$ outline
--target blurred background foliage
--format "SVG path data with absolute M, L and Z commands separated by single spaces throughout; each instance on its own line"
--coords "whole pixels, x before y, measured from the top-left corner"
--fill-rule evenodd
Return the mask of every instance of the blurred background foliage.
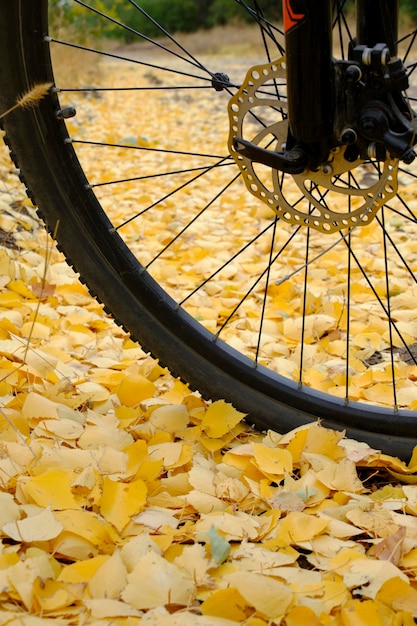
M 251 11 L 256 10 L 257 0 L 137 0 L 90 0 L 86 4 L 95 9 L 96 13 L 68 0 L 49 0 L 51 22 L 73 27 L 82 39 L 87 33 L 102 37 L 120 39 L 127 43 L 137 40 L 136 31 L 148 37 L 160 36 L 161 32 L 154 22 L 160 23 L 169 33 L 184 32 L 191 32 L 233 22 L 252 22 Z M 268 20 L 282 20 L 281 0 L 260 0 L 259 4 Z M 417 20 L 417 0 L 399 0 L 403 18 Z M 349 11 L 354 12 L 354 0 L 337 0 L 343 2 Z M 113 21 L 102 18 L 100 12 L 110 17 Z M 127 28 L 122 29 L 115 22 L 122 22 Z M 146 13 L 151 14 L 154 21 L 147 19 Z

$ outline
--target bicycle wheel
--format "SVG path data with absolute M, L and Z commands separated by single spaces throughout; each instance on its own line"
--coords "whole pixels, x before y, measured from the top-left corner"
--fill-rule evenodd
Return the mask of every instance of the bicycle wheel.
M 195 53 L 188 46 L 201 46 L 201 39 L 173 37 L 136 2 L 126 2 L 140 20 L 150 23 L 155 35 L 141 35 L 137 26 L 93 9 L 94 2 L 69 1 L 55 7 L 49 30 L 47 0 L 18 1 L 0 8 L 1 46 L 1 103 L 4 111 L 36 83 L 52 82 L 56 87 L 37 107 L 13 111 L 5 120 L 6 137 L 26 184 L 51 232 L 56 232 L 61 248 L 92 291 L 147 350 L 204 396 L 229 400 L 258 427 L 285 431 L 321 417 L 325 426 L 347 429 L 348 434 L 401 457 L 407 456 L 417 442 L 416 324 L 414 320 L 417 258 L 415 199 L 416 171 L 393 160 L 356 161 L 347 169 L 335 154 L 331 170 L 291 176 L 235 156 L 231 142 L 237 131 L 262 146 L 285 141 L 287 125 L 283 33 L 261 4 L 238 1 L 243 13 L 251 16 L 261 44 L 239 49 Z M 104 27 L 121 28 L 136 43 L 117 48 L 95 38 L 57 19 L 58 6 L 74 14 L 87 29 L 91 15 Z M 335 27 L 342 57 L 351 36 L 342 1 L 335 3 Z M 403 56 L 412 78 L 414 31 L 403 41 Z

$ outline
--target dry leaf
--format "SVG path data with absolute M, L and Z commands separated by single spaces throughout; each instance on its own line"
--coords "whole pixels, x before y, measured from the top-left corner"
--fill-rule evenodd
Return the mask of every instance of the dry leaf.
M 194 595 L 194 584 L 186 578 L 176 566 L 154 553 L 148 553 L 139 559 L 134 569 L 127 577 L 128 583 L 122 594 L 122 599 L 137 609 L 147 609 L 160 606 L 171 605 L 189 605 Z
M 208 437 L 217 438 L 224 436 L 244 418 L 244 414 L 240 413 L 229 404 L 221 400 L 212 403 L 207 409 L 201 423 L 201 427 Z
M 18 542 L 22 542 L 29 543 L 47 541 L 58 536 L 63 529 L 62 525 L 56 518 L 49 507 L 35 514 L 20 520 L 11 521 L 3 525 L 2 530 L 4 534 Z
M 117 482 L 106 477 L 103 483 L 102 492 L 102 496 L 100 502 L 100 511 L 104 518 L 110 522 L 120 531 L 130 522 L 133 516 L 138 514 L 143 508 L 146 502 L 147 490 L 146 484 L 140 479 L 127 483 Z
M 257 574 L 245 572 L 236 572 L 225 576 L 231 587 L 236 588 L 249 605 L 254 607 L 261 615 L 269 619 L 279 622 L 285 614 L 293 599 L 293 594 L 287 586 L 274 579 Z

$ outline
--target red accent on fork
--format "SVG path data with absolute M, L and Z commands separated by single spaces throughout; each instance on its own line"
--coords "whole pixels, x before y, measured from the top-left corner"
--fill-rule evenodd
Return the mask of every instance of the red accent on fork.
M 305 18 L 305 14 L 295 14 L 291 6 L 291 0 L 283 0 L 283 9 L 284 27 L 284 31 L 287 32 Z

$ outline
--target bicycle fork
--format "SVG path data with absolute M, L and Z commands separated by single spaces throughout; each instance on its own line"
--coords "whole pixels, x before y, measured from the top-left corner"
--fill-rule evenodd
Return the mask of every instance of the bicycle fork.
M 247 142 L 236 141 L 235 149 L 255 161 L 269 165 L 280 171 L 294 174 L 325 167 L 332 150 L 343 147 L 346 163 L 373 158 L 381 161 L 394 157 L 411 164 L 415 157 L 413 146 L 416 142 L 414 115 L 402 93 L 408 88 L 408 78 L 401 60 L 397 58 L 398 22 L 399 0 L 356 0 L 356 39 L 349 42 L 347 54 L 343 51 L 339 60 L 333 59 L 332 34 L 334 14 L 344 5 L 344 0 L 283 0 L 283 12 L 286 47 L 287 89 L 289 130 L 286 144 L 282 152 L 267 153 Z

